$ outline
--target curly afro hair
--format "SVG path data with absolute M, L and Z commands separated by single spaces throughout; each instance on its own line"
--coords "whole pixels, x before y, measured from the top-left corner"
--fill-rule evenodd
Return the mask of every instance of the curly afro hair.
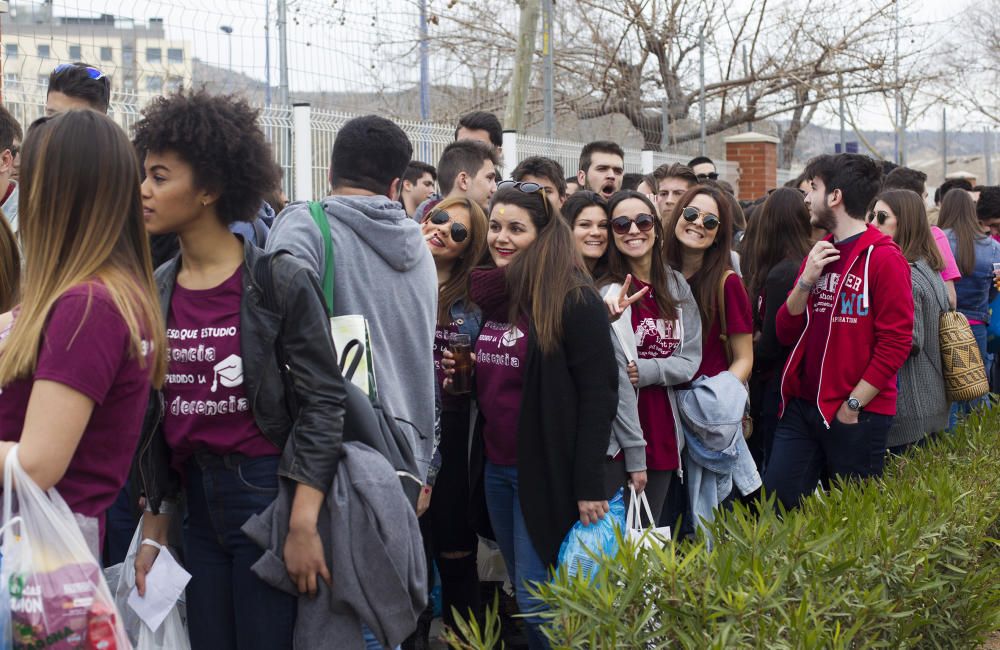
M 142 119 L 135 125 L 133 142 L 142 160 L 148 152 L 173 152 L 191 165 L 195 182 L 199 188 L 218 193 L 217 211 L 221 220 L 227 224 L 237 221 L 254 221 L 264 197 L 279 186 L 280 177 L 271 148 L 257 122 L 259 113 L 243 99 L 230 95 L 214 95 L 202 90 L 181 92 L 155 99 L 142 112 Z

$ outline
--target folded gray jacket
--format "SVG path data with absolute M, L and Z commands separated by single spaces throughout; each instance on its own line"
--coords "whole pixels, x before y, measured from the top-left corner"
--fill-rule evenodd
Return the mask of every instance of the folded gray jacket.
M 416 629 L 417 620 L 427 603 L 427 570 L 421 535 L 416 515 L 406 498 L 393 468 L 380 454 L 360 443 L 347 442 L 330 491 L 320 512 L 318 527 L 332 579 L 332 587 L 319 579 L 317 597 L 299 596 L 293 647 L 304 650 L 327 647 L 364 648 L 361 622 L 369 628 L 383 646 L 396 647 Z M 266 551 L 252 567 L 253 572 L 265 582 L 288 593 L 299 595 L 282 560 L 284 543 L 287 536 L 295 483 L 280 478 L 278 497 L 265 511 L 250 518 L 242 527 L 243 532 Z

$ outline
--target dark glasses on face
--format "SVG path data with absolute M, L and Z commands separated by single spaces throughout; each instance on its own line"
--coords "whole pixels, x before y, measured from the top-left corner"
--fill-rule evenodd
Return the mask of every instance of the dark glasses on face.
M 870 221 L 876 221 L 880 225 L 884 225 L 887 220 L 889 219 L 890 215 L 888 212 L 880 210 L 881 211 L 874 211 L 870 214 L 871 218 Z
M 719 178 L 719 174 L 716 172 L 712 172 L 706 173 L 697 174 L 696 177 L 699 181 L 710 180 L 716 180 Z
M 452 223 L 450 230 L 451 239 L 456 243 L 460 243 L 466 240 L 469 234 L 468 229 L 463 225 L 459 223 Z M 441 225 L 448 223 L 451 219 L 450 215 L 445 210 L 438 210 L 430 215 L 428 219 L 432 224 Z
M 531 182 L 522 182 L 511 180 L 505 180 L 497 183 L 497 191 L 509 188 L 515 188 L 526 194 L 539 193 L 543 202 L 546 218 L 550 218 L 549 207 L 549 203 L 545 189 L 539 184 Z
M 616 217 L 610 221 L 613 232 L 621 236 L 627 234 L 631 229 L 633 222 L 640 232 L 648 232 L 654 227 L 655 217 L 649 214 L 640 214 L 633 218 L 622 216 Z
M 89 78 L 95 80 L 99 80 L 105 77 L 103 72 L 96 68 L 91 66 L 80 66 L 70 63 L 65 63 L 57 66 L 54 70 L 54 72 L 59 73 L 71 69 L 77 68 L 85 70 Z
M 710 231 L 716 229 L 721 223 L 719 219 L 716 215 L 710 213 L 704 212 L 693 206 L 688 206 L 683 209 L 682 214 L 683 218 L 690 223 L 694 223 L 701 215 L 702 219 L 702 224 L 705 229 Z

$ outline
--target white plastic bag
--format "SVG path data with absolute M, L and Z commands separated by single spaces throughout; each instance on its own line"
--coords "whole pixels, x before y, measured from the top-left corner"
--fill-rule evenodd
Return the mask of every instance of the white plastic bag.
M 98 562 L 89 548 L 73 514 L 56 489 L 42 490 L 23 469 L 18 459 L 18 445 L 8 452 L 4 468 L 2 551 L 4 559 L 1 580 L 9 586 L 14 648 L 45 648 L 49 650 L 67 650 L 79 648 L 104 648 L 116 650 L 129 650 L 131 646 Z
M 143 524 L 140 520 L 119 573 L 115 595 L 115 603 L 121 613 L 123 625 L 136 650 L 190 650 L 190 644 L 186 628 L 181 615 L 179 603 L 174 605 L 161 625 L 154 631 L 138 616 L 128 603 L 129 594 L 135 586 L 135 559 L 141 545 Z M 168 552 L 165 547 L 161 552 Z
M 671 540 L 671 530 L 669 526 L 661 527 L 655 527 L 655 522 L 645 492 L 636 495 L 634 487 L 630 483 L 630 498 L 626 521 L 627 538 L 631 540 L 637 551 L 647 547 L 652 548 L 654 544 L 659 547 L 663 547 L 665 543 Z M 650 524 L 648 528 L 643 527 L 641 514 L 643 509 Z
M 151 631 L 145 623 L 140 623 L 141 628 L 135 650 L 190 650 L 190 644 L 187 632 L 181 618 L 179 610 L 176 605 L 155 632 Z

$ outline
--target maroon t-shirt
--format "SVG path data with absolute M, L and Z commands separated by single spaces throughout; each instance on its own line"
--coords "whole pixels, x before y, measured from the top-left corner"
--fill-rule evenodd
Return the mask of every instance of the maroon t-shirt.
M 858 235 L 834 244 L 841 256 L 838 260 L 827 265 L 813 290 L 813 295 L 808 324 L 802 343 L 804 356 L 801 365 L 801 379 L 799 394 L 791 396 L 810 401 L 815 401 L 819 394 L 821 365 L 833 313 L 833 301 L 842 276 L 860 236 Z
M 497 465 L 517 466 L 517 432 L 523 386 L 523 374 L 527 351 L 527 327 L 523 323 L 513 327 L 508 323 L 486 320 L 475 346 L 476 360 L 476 390 L 480 397 L 479 407 L 484 419 L 483 433 L 487 460 Z
M 674 470 L 678 468 L 679 462 L 674 416 L 669 400 L 667 386 L 651 385 L 640 388 L 638 392 L 638 413 L 641 427 L 647 444 L 646 449 L 647 467 L 651 470 Z M 681 320 L 663 320 L 651 286 L 649 292 L 631 307 L 631 322 L 636 335 L 637 355 L 639 359 L 669 358 L 680 347 L 683 337 Z M 632 279 L 637 291 L 648 285 L 638 280 Z
M 143 366 L 133 354 L 129 329 L 104 284 L 95 281 L 74 286 L 57 299 L 50 312 L 43 333 L 35 372 L 31 378 L 18 379 L 0 389 L 0 439 L 10 441 L 20 440 L 33 383 L 37 379 L 58 382 L 90 398 L 95 405 L 78 446 L 63 477 L 55 487 L 74 513 L 98 518 L 103 541 L 105 513 L 117 497 L 126 481 L 139 438 L 150 389 L 150 365 Z M 7 338 L 9 327 L 0 337 Z
M 724 285 L 727 332 L 728 337 L 740 334 L 753 334 L 753 323 L 749 297 L 740 277 L 735 273 L 728 276 Z M 702 376 L 713 377 L 728 369 L 730 365 L 727 355 L 726 345 L 721 339 L 721 329 L 718 313 L 707 334 L 703 336 L 702 363 L 693 378 Z
M 163 426 L 165 438 L 172 451 L 172 467 L 181 472 L 185 463 L 197 450 L 219 455 L 238 453 L 253 457 L 279 455 L 281 450 L 263 436 L 255 422 L 244 387 L 243 361 L 241 356 L 240 309 L 242 293 L 242 264 L 231 277 L 216 287 L 204 290 L 190 290 L 175 284 L 167 320 L 168 372 L 163 391 L 166 404 Z

